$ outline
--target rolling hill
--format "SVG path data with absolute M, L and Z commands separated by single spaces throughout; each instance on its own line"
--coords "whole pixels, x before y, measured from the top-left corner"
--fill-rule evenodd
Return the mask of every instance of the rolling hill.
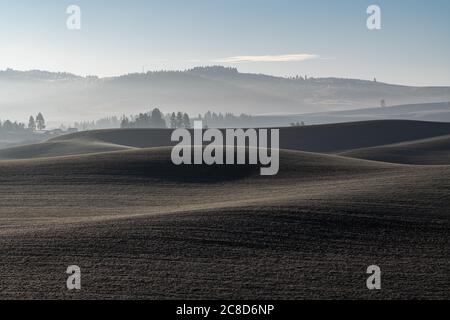
M 448 145 L 449 124 L 411 121 L 372 121 L 365 122 L 281 129 L 280 173 L 274 177 L 260 176 L 258 166 L 176 166 L 171 163 L 169 142 L 170 130 L 136 129 L 89 131 L 58 137 L 44 143 L 0 151 L 0 289 L 0 298 L 39 299 L 286 299 L 449 299 L 448 269 L 450 238 L 450 165 L 410 165 L 355 159 L 369 151 L 388 161 L 389 150 L 396 150 L 398 159 L 411 159 L 410 163 L 439 164 Z M 374 292 L 366 289 L 366 267 L 376 263 L 383 269 L 382 291 Z M 82 291 L 70 292 L 66 289 L 66 267 L 77 264 L 82 269 Z M 306 152 L 295 149 L 325 152 L 347 151 L 340 155 Z
M 284 128 L 280 128 L 280 149 L 327 153 L 336 153 L 356 149 L 379 146 L 445 135 L 450 134 L 450 123 L 439 123 L 412 121 L 376 121 Z M 6 160 L 56 156 L 60 156 L 122 150 L 128 148 L 145 148 L 171 146 L 176 143 L 170 142 L 171 130 L 165 129 L 110 129 L 108 130 L 85 131 L 53 138 L 44 143 L 0 150 L 0 159 Z
M 333 156 L 291 151 L 281 151 L 281 171 L 277 177 L 261 177 L 253 166 L 174 167 L 170 162 L 170 148 L 153 148 L 57 158 L 0 162 L 0 220 L 1 298 L 59 298 L 90 299 L 95 298 L 184 299 L 218 298 L 227 299 L 380 298 L 448 298 L 448 275 L 442 266 L 448 261 L 450 219 L 448 213 L 450 170 L 448 166 L 416 167 L 386 164 Z M 370 293 L 365 286 L 365 268 L 375 263 L 383 267 L 383 291 Z M 82 268 L 82 291 L 69 293 L 65 288 L 66 267 L 74 263 Z
M 408 164 L 435 165 L 450 165 L 450 135 L 431 138 L 382 146 L 353 150 L 341 153 L 341 155 L 354 158 L 363 159 L 386 162 Z
M 51 141 L 4 149 L 0 149 L 0 160 L 26 159 L 33 158 L 42 158 L 64 156 L 104 152 L 131 149 L 130 147 L 93 140 L 83 139 L 70 139 L 66 141 Z

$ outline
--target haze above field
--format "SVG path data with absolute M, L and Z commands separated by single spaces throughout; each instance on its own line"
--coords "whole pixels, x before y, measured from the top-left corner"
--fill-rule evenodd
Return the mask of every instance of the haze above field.
M 80 120 L 92 120 L 107 116 L 129 114 L 147 111 L 154 107 L 159 107 L 164 113 L 179 110 L 195 115 L 209 110 L 222 112 L 245 113 L 256 115 L 279 114 L 297 114 L 379 107 L 382 99 L 391 105 L 450 101 L 450 87 L 412 87 L 386 84 L 372 80 L 368 81 L 364 80 L 329 78 L 305 78 L 303 74 L 296 78 L 286 78 L 257 74 L 241 73 L 235 68 L 215 67 L 200 67 L 183 71 L 177 71 L 138 73 L 108 78 L 82 77 L 68 73 L 55 73 L 43 71 L 17 71 L 10 69 L 0 72 L 0 113 L 3 119 L 9 118 L 24 121 L 38 110 L 44 113 L 49 121 L 69 123 Z

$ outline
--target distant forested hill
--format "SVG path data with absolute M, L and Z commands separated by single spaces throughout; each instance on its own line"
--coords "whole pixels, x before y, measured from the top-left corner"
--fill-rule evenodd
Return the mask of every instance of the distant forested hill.
M 183 110 L 192 115 L 209 111 L 255 114 L 294 114 L 324 112 L 375 107 L 379 107 L 383 99 L 387 106 L 406 104 L 450 101 L 450 87 L 412 87 L 388 84 L 375 81 L 329 78 L 314 79 L 303 76 L 292 78 L 283 78 L 257 74 L 240 73 L 236 69 L 220 67 L 200 67 L 185 71 L 166 71 L 130 74 L 112 78 L 82 77 L 67 73 L 55 73 L 43 71 L 30 71 L 24 72 L 12 70 L 0 71 L 0 118 L 26 119 L 32 110 L 39 109 L 55 121 L 73 122 L 78 120 L 97 119 L 104 116 L 138 113 L 158 107 L 164 112 L 174 110 Z

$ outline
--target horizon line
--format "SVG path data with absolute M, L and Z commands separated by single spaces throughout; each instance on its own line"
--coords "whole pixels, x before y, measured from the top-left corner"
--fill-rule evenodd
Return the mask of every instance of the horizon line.
M 108 76 L 101 76 L 93 74 L 87 74 L 83 75 L 68 71 L 53 71 L 42 69 L 30 69 L 24 70 L 7 67 L 4 69 L 0 69 L 0 73 L 9 71 L 26 73 L 29 72 L 40 72 L 52 74 L 65 74 L 84 79 L 92 78 L 96 78 L 99 80 L 105 80 L 129 76 L 132 75 L 146 75 L 154 73 L 161 73 L 168 72 L 178 73 L 193 71 L 196 69 L 218 68 L 233 70 L 236 70 L 238 74 L 257 75 L 270 77 L 289 80 L 295 80 L 295 76 L 287 76 L 252 72 L 242 72 L 236 67 L 215 64 L 213 65 L 201 65 L 190 68 L 180 69 L 166 69 L 150 70 L 142 72 L 138 71 Z M 435 88 L 450 87 L 450 85 L 410 85 L 380 81 L 376 77 L 372 79 L 364 79 L 352 77 L 343 77 L 335 76 L 319 77 L 309 76 L 303 81 L 331 79 L 342 80 L 348 80 L 370 82 L 374 82 L 387 85 L 411 87 L 426 88 Z M 297 74 L 296 76 L 307 76 L 305 75 Z

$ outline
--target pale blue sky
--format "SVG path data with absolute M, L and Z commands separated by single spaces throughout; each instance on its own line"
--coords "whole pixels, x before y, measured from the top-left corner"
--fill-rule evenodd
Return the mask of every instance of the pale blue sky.
M 450 85 L 450 0 L 382 0 L 378 1 L 358 0 L 316 0 L 312 1 L 286 0 L 172 0 L 157 1 L 131 0 L 126 1 L 110 0 L 0 0 L 0 69 L 13 68 L 21 70 L 40 69 L 106 76 L 149 70 L 190 68 L 194 66 L 219 64 L 239 67 L 239 71 L 283 75 L 305 74 L 317 77 L 330 76 L 369 79 L 377 77 L 379 81 L 412 85 Z M 230 57 L 245 56 L 291 55 L 312 54 L 314 59 L 290 62 L 239 62 L 223 63 Z M 66 27 L 66 7 L 71 4 L 80 5 L 82 12 L 82 30 L 69 32 Z M 366 8 L 372 4 L 378 4 L 382 11 L 382 31 L 369 31 L 366 27 Z

